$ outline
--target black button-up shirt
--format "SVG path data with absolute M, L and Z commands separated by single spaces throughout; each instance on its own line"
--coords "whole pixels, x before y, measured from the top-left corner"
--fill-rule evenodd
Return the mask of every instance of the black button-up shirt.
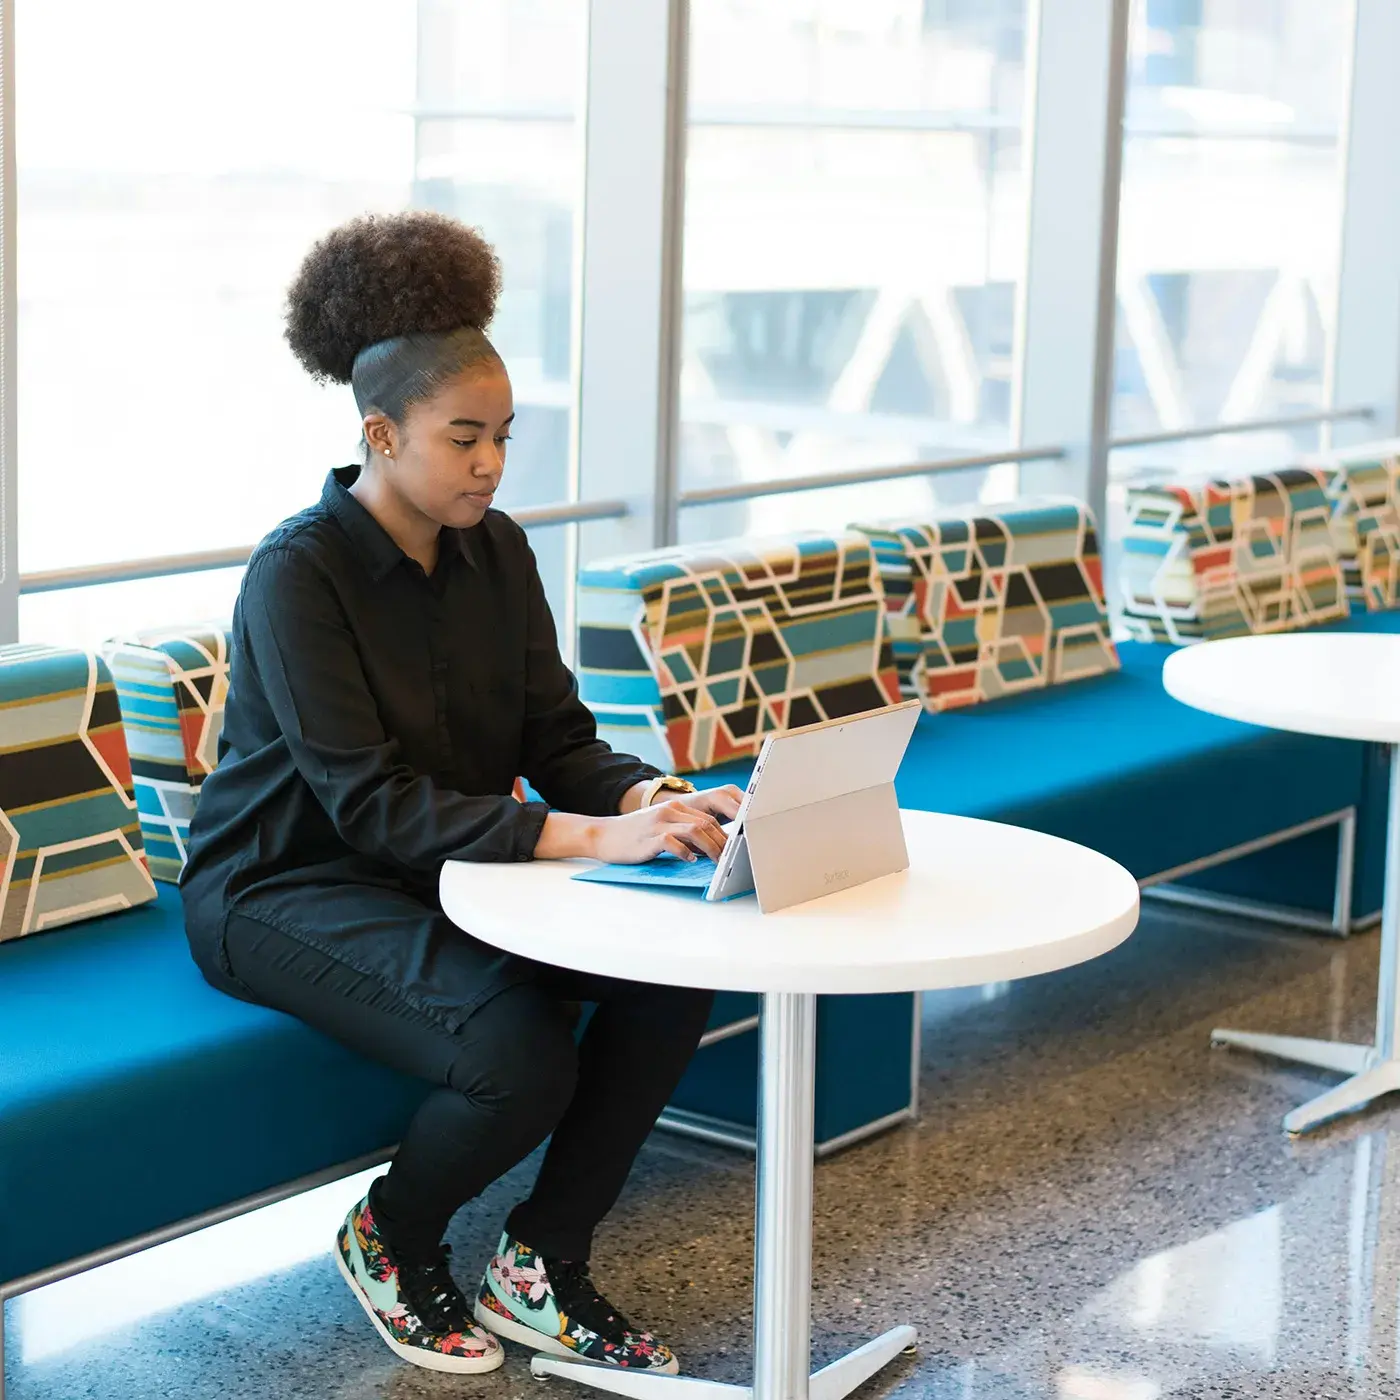
M 217 768 L 204 782 L 192 824 L 189 858 L 182 884 L 190 943 L 205 972 L 228 970 L 222 951 L 222 925 L 233 908 L 306 927 L 311 892 L 357 885 L 410 892 L 436 909 L 439 869 L 449 859 L 494 861 L 530 859 L 549 808 L 599 816 L 615 814 L 626 790 L 658 771 L 603 744 L 561 654 L 534 558 L 521 527 L 496 510 L 469 531 L 444 530 L 432 576 L 407 556 L 348 489 L 359 472 L 354 466 L 330 473 L 318 504 L 285 522 L 260 544 L 250 560 L 234 616 L 231 674 Z M 510 795 L 517 776 L 524 776 L 545 802 L 519 803 Z M 359 946 L 353 960 L 375 963 L 374 948 Z M 483 977 L 500 957 L 483 946 Z

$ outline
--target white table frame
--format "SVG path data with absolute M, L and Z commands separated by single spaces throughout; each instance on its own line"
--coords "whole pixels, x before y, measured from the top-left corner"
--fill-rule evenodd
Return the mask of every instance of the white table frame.
M 1373 1042 L 1369 1045 L 1218 1028 L 1212 1032 L 1211 1044 L 1243 1048 L 1286 1061 L 1346 1074 L 1342 1083 L 1286 1114 L 1282 1123 L 1288 1134 L 1299 1135 L 1400 1088 L 1400 846 L 1400 702 L 1400 637 L 1302 631 L 1287 634 L 1248 636 L 1207 643 L 1169 656 L 1163 670 L 1164 689 L 1184 704 L 1230 719 L 1292 732 L 1387 745 L 1389 760 L 1386 849 L 1376 1024 Z
M 1400 956 L 1400 745 L 1389 745 L 1389 776 L 1385 870 L 1375 1038 L 1370 1045 L 1218 1028 L 1211 1033 L 1211 1045 L 1242 1048 L 1293 1063 L 1334 1071 L 1348 1076 L 1345 1081 L 1286 1114 L 1282 1123 L 1289 1134 L 1300 1135 L 1334 1118 L 1361 1109 L 1387 1093 L 1400 1090 Z
M 813 1400 L 842 1400 L 901 1353 L 917 1348 L 917 1329 L 907 1325 L 896 1327 L 811 1374 L 811 1285 L 816 998 L 814 994 L 767 992 L 762 1002 L 754 1304 L 754 1353 L 752 1386 L 634 1372 L 536 1354 L 530 1365 L 535 1377 L 563 1376 L 601 1390 L 645 1400 L 667 1394 L 704 1400 L 740 1397 L 779 1400 L 805 1396 Z
M 536 1377 L 561 1376 L 601 1391 L 648 1400 L 734 1400 L 841 1400 L 918 1340 L 913 1326 L 897 1326 L 812 1374 L 811 1318 L 817 996 L 978 985 L 999 978 L 1033 976 L 1082 963 L 1119 945 L 1137 924 L 1140 898 L 1132 874 L 1102 855 L 1040 832 L 922 811 L 901 813 L 911 857 L 909 870 L 766 916 L 748 899 L 721 907 L 677 904 L 674 894 L 604 885 L 570 886 L 571 863 L 471 865 L 448 861 L 440 877 L 443 910 L 480 939 L 520 955 L 619 978 L 637 975 L 636 929 L 654 927 L 685 909 L 678 922 L 693 935 L 653 949 L 649 973 L 657 982 L 761 994 L 753 1367 L 748 1384 L 625 1370 L 571 1358 L 537 1355 L 531 1362 Z M 538 884 L 541 911 L 561 906 L 580 913 L 577 919 L 521 920 L 522 882 Z

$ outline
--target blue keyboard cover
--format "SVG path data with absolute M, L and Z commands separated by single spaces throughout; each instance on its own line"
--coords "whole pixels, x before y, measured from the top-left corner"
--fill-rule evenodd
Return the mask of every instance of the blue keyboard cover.
M 603 864 L 580 872 L 571 878 L 585 882 L 669 887 L 679 889 L 696 889 L 703 891 L 708 888 L 716 869 L 716 862 L 707 858 L 699 858 L 693 862 L 686 862 L 675 856 L 663 855 L 641 865 Z

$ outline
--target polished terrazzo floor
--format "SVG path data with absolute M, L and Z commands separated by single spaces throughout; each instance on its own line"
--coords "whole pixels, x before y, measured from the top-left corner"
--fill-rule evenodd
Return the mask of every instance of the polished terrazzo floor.
M 1400 1397 L 1400 1100 L 1290 1146 L 1279 1127 L 1282 1113 L 1334 1079 L 1206 1047 L 1213 1025 L 1370 1038 L 1377 935 L 1361 935 L 1346 943 L 1150 906 L 1138 933 L 1110 957 L 1039 980 L 927 997 L 922 1121 L 819 1165 L 816 1183 L 814 1358 L 819 1364 L 899 1321 L 917 1324 L 922 1341 L 859 1394 L 944 1400 L 1154 1400 L 1158 1397 Z M 476 1380 L 435 1376 L 400 1365 L 375 1338 L 330 1263 L 330 1233 L 359 1184 L 343 1183 L 8 1304 L 7 1400 L 283 1400 L 410 1400 L 417 1397 L 538 1397 L 520 1351 L 496 1375 Z M 671 1339 L 690 1372 L 728 1381 L 747 1378 L 753 1164 L 735 1155 L 656 1134 L 595 1257 L 597 1278 L 625 1309 Z M 460 1274 L 469 1287 L 529 1169 L 528 1162 L 457 1219 L 453 1239 Z M 548 1394 L 595 1394 L 554 1380 Z

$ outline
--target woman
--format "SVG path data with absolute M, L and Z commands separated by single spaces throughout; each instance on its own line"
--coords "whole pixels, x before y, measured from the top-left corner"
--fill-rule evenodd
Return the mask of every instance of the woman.
M 192 953 L 209 982 L 228 993 L 286 1011 L 367 1056 L 432 1084 L 389 1169 L 350 1212 L 337 1238 L 336 1262 L 381 1336 L 400 1357 L 433 1370 L 487 1372 L 504 1360 L 497 1334 L 557 1354 L 673 1374 L 675 1357 L 598 1294 L 587 1269 L 595 1229 L 616 1200 L 638 1151 L 693 1053 L 708 1016 L 711 994 L 570 973 L 496 951 L 450 923 L 436 898 L 442 863 L 587 857 L 637 863 L 661 854 L 717 857 L 740 796 L 732 787 L 702 793 L 604 745 L 561 657 L 533 555 L 520 528 L 490 505 L 501 480 L 513 409 L 507 371 L 485 334 L 500 286 L 496 256 L 476 233 L 440 215 L 413 213 L 347 223 L 312 249 L 289 293 L 287 339 L 313 377 L 351 384 L 363 424 L 365 463 L 330 472 L 319 503 L 281 524 L 253 552 L 235 613 L 232 674 L 218 768 L 203 784 L 182 888 Z M 472 1308 L 454 1283 L 442 1237 L 454 1212 L 553 1134 L 532 1194 L 512 1211 Z M 580 1000 L 598 1007 L 576 1046 L 573 1011 Z M 518 802 L 510 794 L 522 774 L 545 801 Z

